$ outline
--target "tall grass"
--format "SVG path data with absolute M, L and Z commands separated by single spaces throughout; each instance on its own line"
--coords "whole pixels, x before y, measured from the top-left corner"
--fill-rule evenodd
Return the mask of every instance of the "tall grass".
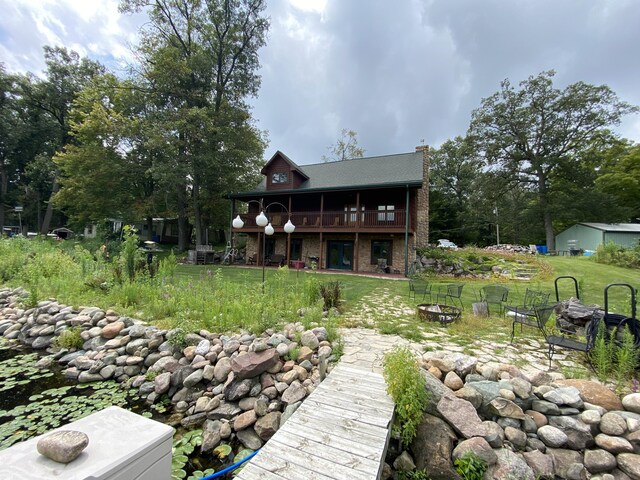
M 160 261 L 154 276 L 137 247 L 137 240 L 132 234 L 126 238 L 120 255 L 108 262 L 101 252 L 92 253 L 79 246 L 61 249 L 57 243 L 44 240 L 0 239 L 0 278 L 7 285 L 24 287 L 30 291 L 29 304 L 50 297 L 71 305 L 94 305 L 103 308 L 115 308 L 121 313 L 135 316 L 167 328 L 206 329 L 217 332 L 244 330 L 261 334 L 266 328 L 275 328 L 300 319 L 298 309 L 308 306 L 305 323 L 324 324 L 322 316 L 322 300 L 309 294 L 304 282 L 292 284 L 288 281 L 288 269 L 284 268 L 268 277 L 263 289 L 252 279 L 247 278 L 242 281 L 226 279 L 221 269 L 207 270 L 195 278 L 176 275 L 176 257 L 172 254 Z

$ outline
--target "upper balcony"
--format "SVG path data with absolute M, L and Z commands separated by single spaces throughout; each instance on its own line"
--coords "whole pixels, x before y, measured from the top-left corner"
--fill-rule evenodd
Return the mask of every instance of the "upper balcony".
M 284 226 L 289 218 L 296 228 L 296 233 L 313 232 L 330 232 L 334 233 L 347 232 L 373 233 L 380 232 L 405 232 L 406 210 L 395 209 L 386 211 L 374 210 L 364 210 L 359 214 L 354 211 L 348 212 L 344 211 L 318 211 L 292 212 L 290 216 L 285 212 L 266 212 L 273 227 L 278 231 L 278 227 Z M 241 230 L 248 233 L 262 232 L 263 228 L 256 225 L 255 219 L 256 213 L 239 214 L 245 225 Z M 410 218 L 408 231 L 413 232 L 413 226 Z M 238 213 L 233 213 L 234 218 Z

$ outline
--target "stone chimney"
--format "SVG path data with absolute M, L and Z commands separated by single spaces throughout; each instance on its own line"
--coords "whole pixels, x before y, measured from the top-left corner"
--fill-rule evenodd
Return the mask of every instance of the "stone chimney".
M 417 192 L 417 218 L 415 238 L 415 247 L 418 248 L 426 247 L 429 242 L 429 147 L 426 145 L 416 146 L 416 152 L 422 152 L 423 162 L 423 172 L 422 187 Z

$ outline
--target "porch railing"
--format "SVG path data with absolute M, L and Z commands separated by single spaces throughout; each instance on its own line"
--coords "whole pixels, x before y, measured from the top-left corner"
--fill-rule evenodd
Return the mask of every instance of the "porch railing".
M 290 217 L 293 224 L 298 228 L 309 229 L 343 229 L 373 228 L 380 229 L 391 228 L 396 229 L 405 227 L 406 210 L 397 209 L 384 211 L 374 210 L 366 210 L 359 213 L 342 211 L 323 211 L 292 212 Z M 269 212 L 268 217 L 274 227 L 283 226 L 289 218 L 286 212 Z M 255 220 L 256 213 L 239 214 L 245 223 L 245 227 L 257 227 Z M 234 213 L 233 218 L 238 214 Z

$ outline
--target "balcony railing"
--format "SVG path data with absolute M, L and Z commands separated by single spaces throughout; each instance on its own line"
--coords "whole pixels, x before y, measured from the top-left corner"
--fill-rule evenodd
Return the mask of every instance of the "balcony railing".
M 397 209 L 384 211 L 374 210 L 366 210 L 359 213 L 342 211 L 323 211 L 292 212 L 290 218 L 297 229 L 337 229 L 344 230 L 371 229 L 405 229 L 406 210 Z M 268 212 L 269 219 L 273 227 L 283 226 L 289 218 L 288 214 L 284 212 Z M 255 221 L 256 213 L 239 215 L 245 223 L 244 228 L 251 227 L 258 228 Z M 238 214 L 234 213 L 234 217 Z

